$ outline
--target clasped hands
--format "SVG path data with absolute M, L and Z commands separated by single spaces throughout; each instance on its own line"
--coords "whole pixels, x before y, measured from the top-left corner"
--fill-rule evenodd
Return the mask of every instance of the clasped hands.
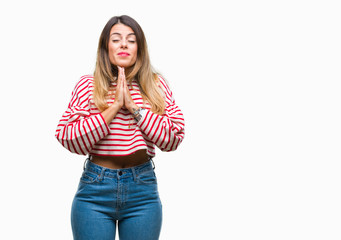
M 124 107 L 128 109 L 131 113 L 135 112 L 138 108 L 138 107 L 133 100 L 129 91 L 125 75 L 125 71 L 123 67 L 116 66 L 118 67 L 118 74 L 117 85 L 115 95 L 115 99 L 113 105 L 120 109 Z

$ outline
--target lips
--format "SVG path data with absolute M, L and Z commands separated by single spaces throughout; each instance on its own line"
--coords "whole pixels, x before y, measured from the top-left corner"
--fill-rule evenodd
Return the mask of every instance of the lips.
M 131 55 L 130 54 L 126 52 L 121 52 L 117 54 L 120 56 L 126 57 Z

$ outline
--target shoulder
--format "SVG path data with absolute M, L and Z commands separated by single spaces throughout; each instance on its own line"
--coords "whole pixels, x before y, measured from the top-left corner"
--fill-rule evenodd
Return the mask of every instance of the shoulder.
M 78 84 L 93 84 L 94 80 L 94 79 L 93 75 L 92 75 L 88 74 L 90 75 L 85 75 L 81 76 L 78 82 Z
M 77 81 L 75 89 L 80 88 L 84 88 L 85 86 L 88 87 L 91 85 L 93 85 L 94 80 L 93 75 L 83 75 L 83 77 L 82 75 L 78 81 Z
M 93 85 L 94 80 L 93 79 L 93 75 L 84 75 L 80 77 L 75 86 L 73 92 L 73 94 L 79 93 L 83 93 L 84 94 L 85 92 L 89 92 L 90 87 L 94 86 Z
M 173 102 L 174 100 L 173 98 L 173 94 L 169 86 L 169 85 L 168 81 L 162 76 L 163 75 L 157 74 L 158 80 L 158 85 L 163 92 L 166 100 L 166 102 Z
M 158 80 L 158 84 L 160 88 L 164 91 L 166 95 L 172 95 L 172 92 L 169 86 L 168 82 L 162 75 L 158 74 L 157 73 Z
M 158 85 L 163 85 L 163 87 L 168 86 L 166 79 L 161 75 L 160 74 L 156 74 L 158 83 L 160 84 Z

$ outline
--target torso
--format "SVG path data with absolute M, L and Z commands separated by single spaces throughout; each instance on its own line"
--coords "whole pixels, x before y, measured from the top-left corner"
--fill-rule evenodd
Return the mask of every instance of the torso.
M 147 139 L 139 127 L 137 127 L 137 123 L 134 119 L 132 114 L 125 108 L 121 108 L 113 120 L 108 126 L 110 130 L 109 134 L 96 143 L 92 148 L 89 155 L 96 155 L 100 156 L 107 155 L 117 156 L 140 155 L 139 153 L 134 154 L 134 152 L 138 152 L 142 149 L 147 149 L 148 155 L 154 157 L 155 155 L 155 147 L 153 143 Z M 128 84 L 132 98 L 137 106 L 150 110 L 151 106 L 148 102 L 144 102 L 137 83 L 134 79 L 132 85 Z M 95 115 L 100 113 L 100 111 L 96 106 L 93 99 L 93 93 L 94 87 L 93 78 L 90 76 L 88 104 L 90 108 L 90 114 Z M 117 82 L 113 82 L 109 94 L 110 96 L 107 102 L 109 106 L 114 103 L 114 94 Z M 124 157 L 128 159 L 122 161 L 129 161 L 130 157 Z M 121 159 L 122 157 L 110 157 L 116 159 L 116 158 Z M 120 161 L 119 159 L 114 161 Z
M 134 153 L 129 155 L 123 156 L 96 156 L 92 155 L 91 157 L 91 161 L 96 164 L 106 168 L 115 169 L 119 169 L 128 168 L 140 165 L 144 163 L 149 161 L 150 157 L 151 156 L 147 155 L 146 150 L 139 150 Z

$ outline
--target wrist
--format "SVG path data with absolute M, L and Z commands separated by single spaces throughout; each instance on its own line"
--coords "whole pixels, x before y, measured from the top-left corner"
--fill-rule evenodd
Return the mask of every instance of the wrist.
M 139 107 L 137 110 L 132 113 L 134 117 L 134 119 L 138 122 L 140 121 L 142 117 L 142 113 L 145 109 Z
M 122 108 L 123 104 L 118 103 L 120 102 L 114 101 L 112 105 L 108 106 L 111 108 L 116 110 L 120 110 Z
M 135 114 L 133 113 L 139 109 L 139 107 L 134 103 L 129 106 L 127 106 L 127 108 L 131 114 Z

